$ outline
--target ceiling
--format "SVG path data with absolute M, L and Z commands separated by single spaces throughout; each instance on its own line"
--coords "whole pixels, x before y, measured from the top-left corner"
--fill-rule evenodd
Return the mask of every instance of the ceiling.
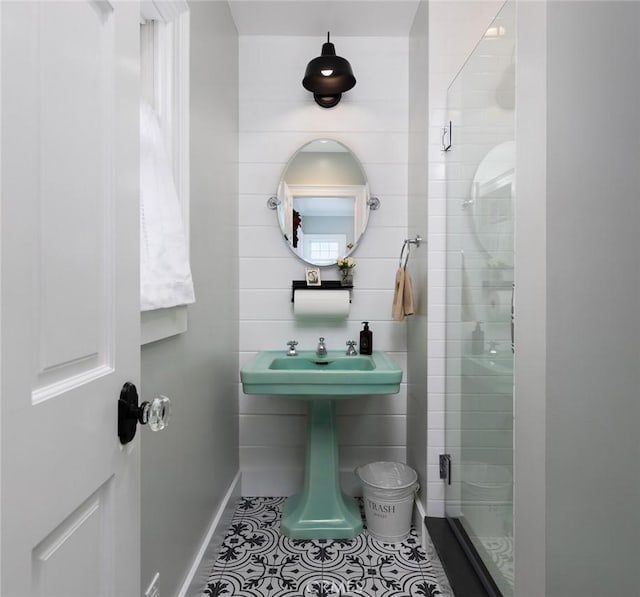
M 329 30 L 332 37 L 349 36 L 408 36 L 420 0 L 228 0 L 239 35 L 270 35 L 313 36 L 324 37 Z

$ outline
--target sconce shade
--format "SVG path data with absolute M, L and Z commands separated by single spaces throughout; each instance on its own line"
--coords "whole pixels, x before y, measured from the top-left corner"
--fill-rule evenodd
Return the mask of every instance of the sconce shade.
M 303 87 L 314 94 L 314 99 L 321 107 L 328 108 L 335 106 L 340 101 L 342 93 L 349 90 L 355 86 L 356 82 L 350 63 L 345 59 L 335 54 L 334 44 L 329 41 L 330 37 L 328 32 L 327 42 L 323 44 L 321 56 L 311 60 L 307 66 L 302 83 Z

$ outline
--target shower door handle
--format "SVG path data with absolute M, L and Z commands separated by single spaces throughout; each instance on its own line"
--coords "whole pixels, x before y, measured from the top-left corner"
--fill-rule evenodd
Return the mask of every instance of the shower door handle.
M 514 335 L 515 319 L 514 303 L 515 299 L 515 282 L 512 283 L 511 304 L 511 320 L 510 324 L 511 336 L 511 346 L 512 354 L 516 353 L 515 352 L 515 339 Z
M 447 152 L 451 150 L 452 144 L 452 123 L 450 119 L 448 126 L 442 127 L 441 138 L 441 151 Z
M 439 475 L 441 480 L 446 480 L 448 485 L 451 485 L 451 466 L 452 466 L 450 454 L 439 454 Z

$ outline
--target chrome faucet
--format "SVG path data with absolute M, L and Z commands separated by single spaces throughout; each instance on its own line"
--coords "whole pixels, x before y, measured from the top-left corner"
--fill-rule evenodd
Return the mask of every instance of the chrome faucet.
M 286 342 L 289 347 L 289 349 L 287 353 L 287 356 L 297 356 L 296 346 L 298 345 L 298 341 L 293 340 Z
M 317 357 L 325 357 L 327 354 L 327 350 L 324 337 L 320 337 L 316 352 Z
M 346 353 L 347 356 L 353 356 L 358 354 L 354 347 L 355 347 L 356 343 L 357 342 L 353 340 L 349 340 L 346 342 L 347 348 L 348 346 Z

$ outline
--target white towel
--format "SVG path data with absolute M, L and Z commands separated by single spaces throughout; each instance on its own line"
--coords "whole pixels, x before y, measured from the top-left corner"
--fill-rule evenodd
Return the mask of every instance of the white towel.
M 143 311 L 194 303 L 195 299 L 181 212 L 168 155 L 164 145 L 158 116 L 149 105 L 142 103 L 140 109 L 140 257 L 141 307 Z

